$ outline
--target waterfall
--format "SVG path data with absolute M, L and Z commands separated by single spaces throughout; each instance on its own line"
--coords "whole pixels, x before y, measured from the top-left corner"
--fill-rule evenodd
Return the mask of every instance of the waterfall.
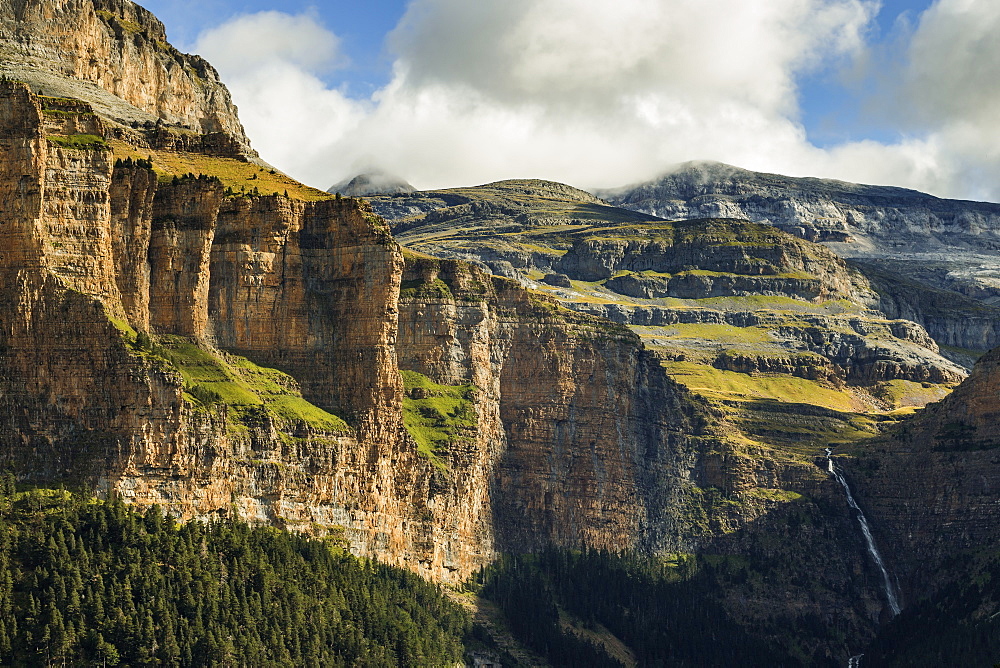
M 893 617 L 901 613 L 896 592 L 882 558 L 876 546 L 866 518 L 854 499 L 847 481 L 835 467 L 832 457 L 832 452 L 831 448 L 826 448 L 827 464 L 827 469 L 843 487 L 850 507 L 854 509 L 865 539 L 868 551 L 879 568 L 882 577 L 885 594 Z M 858 656 L 858 662 L 854 666 L 861 662 Z
M 848 668 L 860 668 L 861 664 L 861 659 L 865 654 L 860 654 L 850 657 L 848 664 Z

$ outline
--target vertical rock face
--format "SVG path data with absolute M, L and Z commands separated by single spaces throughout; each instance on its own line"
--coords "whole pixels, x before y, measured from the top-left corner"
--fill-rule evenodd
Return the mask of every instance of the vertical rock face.
M 626 328 L 595 321 L 556 316 L 520 298 L 518 323 L 512 332 L 511 351 L 501 374 L 501 415 L 510 441 L 498 479 L 498 535 L 512 549 L 536 549 L 551 541 L 568 546 L 588 545 L 617 550 L 663 545 L 677 506 L 670 503 L 685 492 L 697 455 L 692 443 L 697 432 L 684 408 L 684 391 L 666 379 L 657 362 L 647 359 L 636 338 Z M 686 436 L 671 439 L 671 427 Z M 510 291 L 504 296 L 517 299 L 521 294 Z M 668 541 L 669 547 L 678 548 L 677 542 Z
M 687 545 L 680 535 L 694 535 L 677 512 L 696 479 L 700 440 L 708 440 L 699 421 L 704 419 L 685 391 L 668 380 L 659 365 L 645 354 L 636 337 L 623 327 L 556 307 L 554 303 L 536 300 L 514 284 L 456 261 L 416 260 L 409 263 L 404 276 L 400 315 L 399 368 L 417 371 L 444 385 L 472 384 L 476 387 L 477 457 L 467 462 L 450 452 L 449 471 L 456 488 L 490 490 L 489 497 L 455 498 L 465 515 L 480 513 L 478 534 L 491 536 L 500 550 L 535 550 L 551 544 L 573 547 L 585 545 L 610 549 L 679 549 Z
M 150 305 L 150 324 L 154 332 L 201 338 L 205 335 L 208 321 L 209 266 L 216 221 L 223 194 L 221 183 L 210 180 L 186 179 L 172 185 L 159 188 L 156 192 L 149 245 Z
M 0 361 L 3 412 L 0 445 L 3 460 L 26 476 L 52 480 L 69 476 L 144 503 L 160 502 L 183 518 L 234 508 L 253 520 L 343 528 L 356 550 L 413 564 L 433 557 L 433 549 L 413 548 L 414 533 L 400 526 L 401 518 L 418 513 L 425 474 L 401 438 L 399 411 L 400 382 L 393 352 L 400 252 L 361 203 L 353 200 L 308 204 L 279 197 L 226 199 L 216 179 L 192 178 L 159 185 L 147 165 L 115 160 L 99 136 L 75 146 L 72 135 L 46 139 L 47 125 L 37 97 L 22 83 L 0 84 L 4 251 L 0 256 L 3 331 Z M 221 343 L 290 363 L 303 376 L 305 393 L 317 403 L 344 408 L 356 419 L 357 428 L 337 427 L 321 414 L 320 425 L 257 409 L 238 411 L 204 408 L 183 393 L 190 383 L 162 354 L 142 348 L 133 329 L 197 340 L 216 330 Z M 260 234 L 269 209 L 295 213 L 279 217 L 285 240 L 265 262 Z M 260 289 L 268 281 L 292 287 L 280 296 L 292 317 L 262 307 Z M 228 368 L 221 352 L 196 363 Z M 209 287 L 214 286 L 218 311 L 210 311 Z M 222 233 L 216 238 L 220 208 L 224 209 Z
M 403 258 L 390 236 L 364 204 L 354 200 L 333 200 L 307 203 L 271 196 L 230 199 L 220 212 L 217 238 L 212 250 L 211 331 L 220 346 L 240 351 L 293 374 L 299 379 L 308 398 L 316 404 L 365 423 L 365 430 L 385 431 L 384 437 L 398 429 L 401 388 L 395 357 L 396 298 Z
M 46 142 L 44 138 L 40 105 L 24 86 L 7 85 L 0 87 L 0 117 L 4 121 L 0 128 L 0 148 L 3 158 L 0 166 L 0 204 L 2 208 L 4 224 L 0 228 L 0 238 L 3 250 L 0 255 L 5 267 L 15 272 L 21 269 L 38 268 L 42 261 L 41 257 L 43 236 L 38 228 L 42 205 Z
M 113 171 L 110 192 L 110 213 L 112 248 L 118 288 L 126 318 L 131 323 L 140 331 L 148 332 L 150 328 L 149 316 L 150 278 L 147 257 L 150 244 L 153 200 L 157 185 L 155 173 L 149 167 L 130 163 L 117 165 Z
M 27 84 L 0 82 L 0 192 L 3 196 L 0 338 L 0 457 L 26 476 L 49 480 L 69 477 L 141 503 L 159 503 L 182 518 L 234 511 L 251 519 L 311 530 L 342 531 L 354 551 L 401 563 L 440 580 L 463 578 L 501 549 L 533 549 L 551 543 L 615 548 L 679 547 L 683 521 L 672 522 L 671 501 L 690 492 L 699 444 L 687 434 L 697 422 L 697 411 L 626 329 L 534 299 L 515 285 L 457 263 L 415 262 L 404 277 L 403 254 L 366 203 L 346 198 L 307 202 L 280 196 L 227 196 L 216 178 L 190 177 L 159 181 L 146 161 L 117 161 L 104 138 L 112 129 L 87 103 L 36 96 Z M 0 43 L 19 52 L 27 70 L 54 66 L 66 80 L 87 80 L 165 122 L 243 137 L 210 67 L 162 46 L 162 26 L 132 3 L 79 0 L 53 4 L 19 0 L 0 8 Z M 420 390 L 404 397 L 399 367 L 445 386 L 467 386 L 471 411 L 439 456 L 420 453 L 421 441 L 404 428 L 404 410 Z M 116 123 L 115 106 L 100 97 L 100 112 Z M 347 426 L 320 408 L 344 416 Z M 46 20 L 58 28 L 42 35 Z
M 0 139 L 3 143 L 4 251 L 0 257 L 3 329 L 0 333 L 0 459 L 36 480 L 72 479 L 141 504 L 158 503 L 183 518 L 235 511 L 250 519 L 312 531 L 341 532 L 354 551 L 403 564 L 437 579 L 463 578 L 493 555 L 488 506 L 490 461 L 472 443 L 455 449 L 454 460 L 483 474 L 454 478 L 418 455 L 401 422 L 402 386 L 396 363 L 397 308 L 403 257 L 383 224 L 362 201 L 343 199 L 307 203 L 279 196 L 226 197 L 215 178 L 184 178 L 160 183 L 144 161 L 117 161 L 98 135 L 82 146 L 72 143 L 79 127 L 60 115 L 62 127 L 49 129 L 37 97 L 23 84 L 5 83 L 0 88 Z M 278 396 L 273 410 L 251 403 L 210 406 L 192 398 L 201 380 L 221 373 L 223 384 L 263 382 L 259 397 Z M 211 344 L 292 373 L 298 381 L 215 350 Z M 290 393 L 300 387 L 305 399 L 349 418 L 349 427 Z M 496 434 L 497 410 L 482 422 Z M 141 342 L 135 331 L 151 332 L 154 346 Z M 156 346 L 156 340 L 174 343 L 174 352 Z M 91 114 L 86 105 L 67 114 Z
M 181 393 L 159 374 L 138 373 L 110 316 L 122 316 L 111 238 L 110 205 L 111 164 L 104 148 L 71 150 L 44 139 L 46 127 L 37 98 L 22 84 L 0 84 L 0 134 L 3 144 L 0 190 L 4 208 L 2 230 L 4 252 L 0 253 L 0 319 L 5 324 L 0 334 L 0 377 L 3 383 L 2 446 L 4 458 L 29 474 L 42 478 L 60 476 L 70 472 L 78 475 L 97 474 L 122 456 L 118 445 L 143 441 L 142 431 L 132 431 L 131 417 L 169 412 L 171 406 L 152 407 L 150 396 L 179 401 Z

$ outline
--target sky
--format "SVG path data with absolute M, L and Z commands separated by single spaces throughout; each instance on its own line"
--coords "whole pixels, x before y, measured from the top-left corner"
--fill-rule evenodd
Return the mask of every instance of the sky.
M 716 160 L 753 170 L 908 187 L 946 197 L 1000 201 L 1000 9 L 995 0 L 431 0 L 326 1 L 139 0 L 165 23 L 169 39 L 179 50 L 201 54 L 217 68 L 231 92 L 251 141 L 264 159 L 307 184 L 324 189 L 359 172 L 377 170 L 396 174 L 421 189 L 474 185 L 507 178 L 545 178 L 585 188 L 615 187 L 650 179 L 687 160 Z

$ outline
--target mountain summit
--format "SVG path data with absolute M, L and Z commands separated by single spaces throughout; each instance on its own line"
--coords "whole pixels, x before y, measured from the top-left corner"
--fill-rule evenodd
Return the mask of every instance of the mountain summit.
M 361 197 L 375 195 L 409 194 L 417 191 L 414 187 L 400 177 L 379 171 L 371 171 L 356 175 L 352 178 L 336 184 L 330 187 L 327 192 L 340 194 L 351 197 Z
M 937 251 L 957 246 L 992 252 L 1000 238 L 1000 204 L 943 199 L 922 192 L 896 187 L 858 184 L 829 179 L 787 176 L 752 171 L 712 161 L 694 161 L 684 163 L 653 180 L 595 193 L 612 204 L 669 219 L 713 217 L 729 217 L 767 223 L 812 241 L 843 244 L 835 247 L 839 254 L 852 257 Z

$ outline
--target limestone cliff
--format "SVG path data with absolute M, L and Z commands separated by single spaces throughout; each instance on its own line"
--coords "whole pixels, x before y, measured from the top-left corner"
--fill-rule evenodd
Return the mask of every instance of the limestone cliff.
M 157 502 L 184 518 L 234 510 L 252 519 L 342 532 L 359 552 L 384 555 L 409 564 L 435 560 L 433 548 L 413 547 L 419 533 L 405 530 L 404 517 L 422 512 L 418 497 L 426 472 L 402 434 L 399 404 L 401 386 L 392 351 L 401 254 L 379 222 L 356 199 L 308 203 L 277 196 L 225 197 L 218 179 L 205 177 L 158 180 L 149 163 L 117 160 L 101 135 L 53 134 L 40 100 L 23 82 L 0 84 L 0 134 L 3 144 L 4 251 L 0 260 L 3 295 L 3 459 L 25 479 L 73 481 L 123 495 L 137 503 Z M 212 339 L 254 354 L 300 373 L 303 382 L 217 350 Z M 298 319 L 272 311 L 261 298 L 274 276 L 291 290 L 281 300 Z M 272 241 L 276 255 L 268 255 L 266 219 L 289 248 Z M 353 421 L 351 427 L 315 404 L 338 410 Z M 75 112 L 83 123 L 92 112 L 85 104 Z M 281 332 L 281 340 L 263 338 L 263 331 Z
M 513 282 L 488 275 L 462 262 L 415 258 L 408 265 L 401 302 L 399 349 L 400 368 L 415 371 L 443 384 L 475 386 L 478 422 L 474 459 L 449 458 L 449 474 L 460 475 L 454 464 L 471 467 L 467 489 L 489 490 L 483 532 L 506 551 L 536 550 L 550 544 L 611 549 L 681 549 L 697 543 L 697 533 L 680 512 L 698 478 L 699 454 L 706 444 L 719 441 L 705 426 L 707 414 L 681 387 L 668 380 L 657 362 L 626 328 L 556 307 L 554 303 L 531 296 Z
M 880 259 L 876 260 L 857 260 L 850 262 L 862 271 L 879 295 L 878 309 L 894 318 L 905 318 L 921 324 L 940 345 L 983 352 L 1000 345 L 1000 310 L 996 307 L 996 295 L 978 293 L 972 297 L 960 291 L 970 285 L 963 278 L 953 279 L 955 264 L 943 262 L 920 262 L 919 270 L 914 268 L 914 263 Z M 964 351 L 948 351 L 953 355 Z
M 668 378 L 655 358 L 628 329 L 558 307 L 552 300 L 520 290 L 513 281 L 492 276 L 460 261 L 409 257 L 400 294 L 399 367 L 451 386 L 473 385 L 479 431 L 467 438 L 459 430 L 437 453 L 446 465 L 438 495 L 475 536 L 487 536 L 493 549 L 515 552 L 540 550 L 550 545 L 666 553 L 705 550 L 757 570 L 766 579 L 734 580 L 723 596 L 738 619 L 762 635 L 780 637 L 793 625 L 835 619 L 836 630 L 808 636 L 801 651 L 823 657 L 838 656 L 848 638 L 857 645 L 872 636 L 881 609 L 876 580 L 840 491 L 818 467 L 738 440 L 722 415 Z M 403 410 L 428 410 L 430 405 L 411 401 L 429 390 L 414 386 Z M 814 575 L 802 579 L 802 568 Z
M 158 503 L 182 518 L 234 512 L 257 521 L 341 536 L 355 551 L 402 564 L 441 580 L 464 578 L 500 549 L 535 549 L 551 543 L 625 549 L 689 549 L 705 538 L 698 482 L 737 489 L 756 484 L 719 466 L 706 474 L 700 452 L 728 448 L 708 426 L 706 409 L 673 383 L 630 331 L 613 323 L 562 309 L 508 281 L 457 262 L 413 261 L 404 276 L 402 252 L 365 202 L 346 198 L 305 199 L 234 191 L 212 175 L 166 174 L 168 155 L 121 159 L 102 133 L 106 128 L 86 103 L 61 101 L 62 114 L 45 114 L 47 101 L 22 83 L 0 83 L 0 139 L 3 143 L 4 251 L 0 263 L 3 292 L 1 458 L 25 480 L 67 480 L 143 504 Z M 735 527 L 768 510 L 766 502 L 726 516 Z M 419 382 L 405 390 L 398 368 Z
M 763 294 L 790 295 L 811 300 L 850 297 L 863 301 L 869 299 L 867 286 L 846 268 L 843 261 L 825 249 L 776 232 L 767 226 L 747 224 L 743 221 L 710 220 L 646 226 L 632 230 L 609 230 L 603 234 L 595 230 L 593 236 L 576 240 L 553 268 L 584 281 L 612 280 L 604 284 L 614 290 L 640 289 L 641 297 L 701 298 L 730 295 Z
M 919 325 L 906 320 L 862 272 L 823 246 L 760 223 L 717 218 L 669 221 L 606 205 L 594 196 L 562 184 L 519 179 L 466 188 L 372 198 L 373 207 L 388 216 L 400 242 L 417 251 L 469 261 L 555 297 L 564 307 L 601 316 L 631 327 L 663 361 L 672 377 L 699 392 L 726 402 L 741 400 L 744 408 L 755 411 L 761 397 L 802 404 L 813 403 L 840 410 L 889 409 L 937 400 L 966 375 L 967 355 L 944 359 L 938 346 Z M 892 309 L 890 318 L 873 309 L 876 305 Z

